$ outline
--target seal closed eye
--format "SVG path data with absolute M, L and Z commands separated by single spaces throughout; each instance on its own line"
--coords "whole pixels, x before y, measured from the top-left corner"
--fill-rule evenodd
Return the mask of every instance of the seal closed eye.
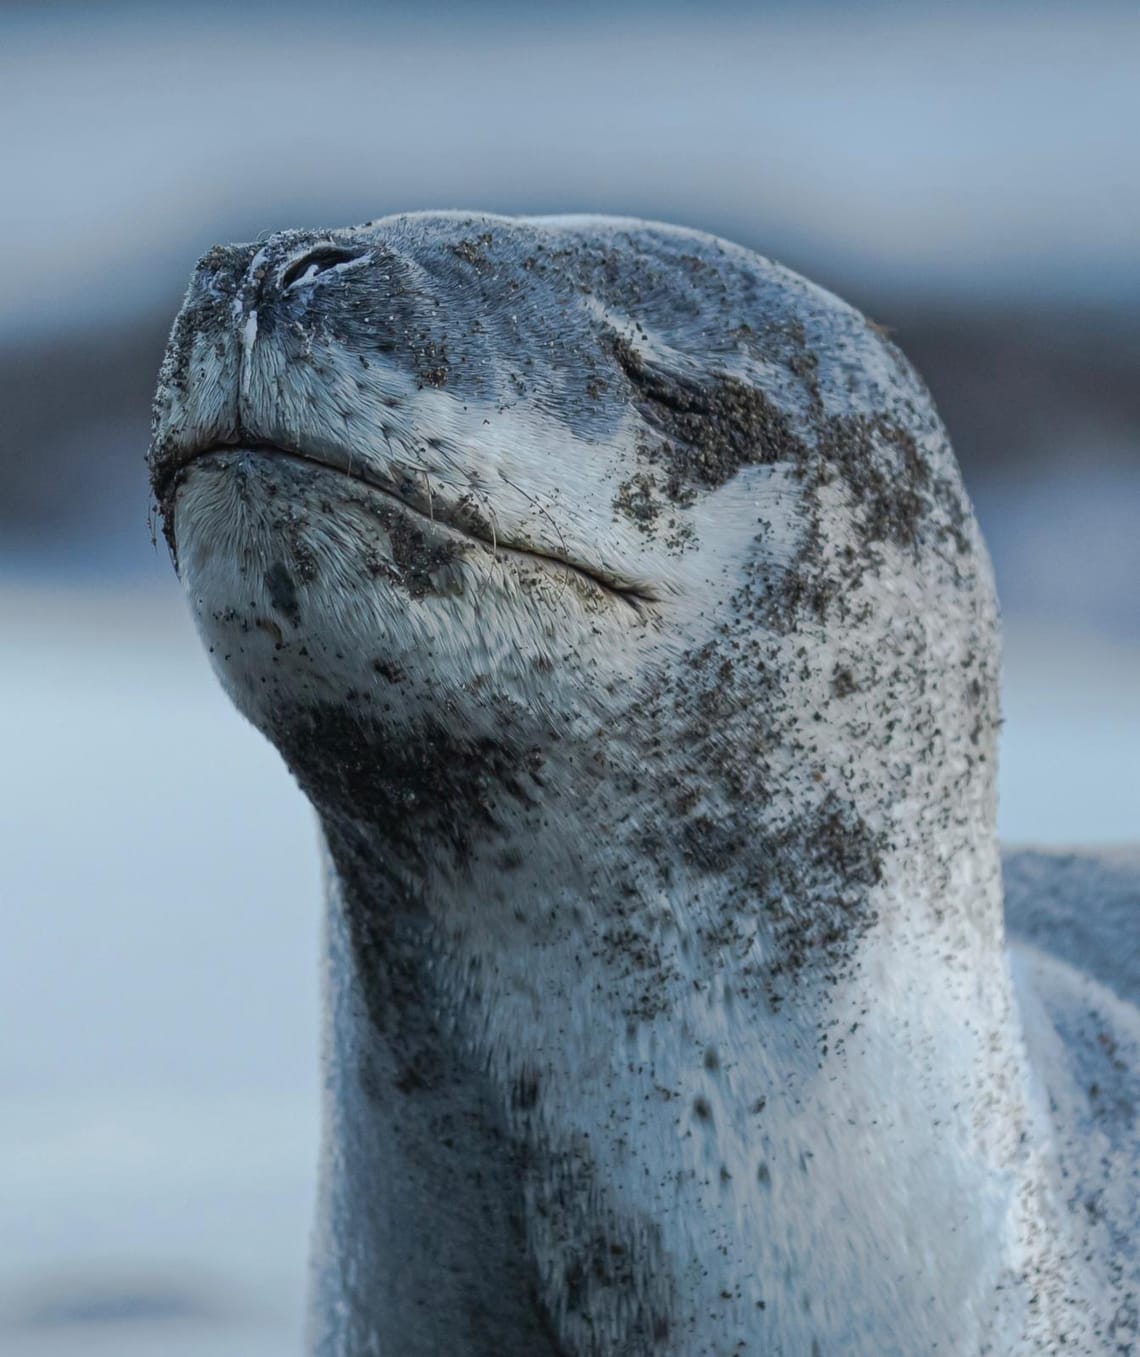
M 1013 991 L 1006 957 L 994 817 L 998 647 L 992 574 L 948 442 L 925 388 L 896 348 L 838 299 L 758 255 L 700 233 L 631 220 L 423 214 L 215 249 L 201 259 L 171 336 L 156 395 L 151 473 L 165 531 L 213 667 L 236 705 L 272 740 L 318 812 L 328 863 L 326 1118 L 311 1351 L 584 1357 L 760 1352 L 1013 1354 L 1118 1351 L 1135 1326 L 1134 1200 L 1107 1188 L 1136 1170 L 1136 1133 L 1115 1113 L 1137 1090 L 1132 997 L 1084 988 L 1036 953 Z M 1104 1059 L 1095 1083 L 1114 1095 L 1074 1112 L 1075 1070 Z

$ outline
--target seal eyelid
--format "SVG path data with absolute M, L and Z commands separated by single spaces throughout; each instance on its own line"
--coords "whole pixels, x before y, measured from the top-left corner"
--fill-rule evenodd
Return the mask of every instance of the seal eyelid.
M 309 282 L 322 273 L 338 266 L 365 260 L 369 255 L 364 251 L 330 245 L 325 245 L 308 249 L 291 260 L 284 269 L 280 277 L 280 285 L 285 291 L 297 284 Z

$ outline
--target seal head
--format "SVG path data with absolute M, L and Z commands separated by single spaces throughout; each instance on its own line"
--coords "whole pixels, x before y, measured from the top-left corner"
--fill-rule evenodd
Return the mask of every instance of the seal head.
M 171 340 L 156 402 L 152 476 L 166 531 L 220 678 L 241 709 L 276 741 L 322 812 L 387 819 L 390 776 L 406 791 L 423 776 L 395 857 L 412 862 L 420 813 L 451 821 L 459 838 L 498 801 L 528 803 L 554 748 L 583 747 L 572 778 L 581 797 L 603 732 L 640 776 L 660 768 L 663 820 L 697 860 L 726 865 L 753 830 L 750 820 L 786 777 L 768 765 L 789 753 L 780 726 L 815 721 L 795 760 L 816 804 L 815 824 L 870 822 L 853 808 L 853 773 L 838 769 L 820 728 L 856 723 L 871 693 L 909 709 L 923 686 L 933 748 L 952 726 L 946 702 L 972 710 L 959 777 L 971 782 L 994 720 L 991 580 L 944 434 L 919 383 L 896 350 L 849 307 L 776 266 L 720 241 L 671 228 L 591 219 L 516 221 L 458 216 L 409 216 L 322 235 L 282 233 L 261 246 L 218 248 L 202 259 Z M 954 692 L 931 692 L 928 646 L 955 646 Z M 790 699 L 781 657 L 793 635 L 810 642 Z M 354 775 L 327 751 L 375 747 Z M 862 744 L 910 742 L 911 721 L 890 736 L 870 724 Z M 873 876 L 872 829 L 847 846 Z M 888 675 L 872 642 L 893 631 Z M 947 596 L 961 615 L 960 627 L 945 626 Z M 701 752 L 717 747 L 717 776 Z

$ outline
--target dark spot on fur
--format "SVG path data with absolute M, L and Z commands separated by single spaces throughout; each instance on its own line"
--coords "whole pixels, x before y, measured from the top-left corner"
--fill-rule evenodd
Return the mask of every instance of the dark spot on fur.
M 516 1078 L 511 1091 L 511 1106 L 515 1111 L 528 1112 L 533 1110 L 537 1106 L 540 1089 L 540 1079 L 538 1073 L 532 1069 L 523 1069 Z
M 735 816 L 727 820 L 715 820 L 708 815 L 697 815 L 686 820 L 681 831 L 681 836 L 687 861 L 705 872 L 722 870 L 745 846 L 748 831 L 744 823 Z
M 492 232 L 484 232 L 476 239 L 463 239 L 451 247 L 453 253 L 465 262 L 479 268 L 487 268 L 489 263 L 486 257 L 485 251 L 493 242 Z
M 447 384 L 449 373 L 449 363 L 447 345 L 444 339 L 435 337 L 425 331 L 413 338 L 409 345 L 413 371 L 419 379 L 421 385 L 439 388 Z
M 665 436 L 663 443 L 643 449 L 646 459 L 663 467 L 665 495 L 679 505 L 691 504 L 698 490 L 708 491 L 724 485 L 745 465 L 803 458 L 806 450 L 785 416 L 760 389 L 721 373 L 702 380 L 690 379 L 651 364 L 626 340 L 616 336 L 612 341 L 613 355 L 638 395 L 637 406 L 646 422 Z
M 662 1313 L 646 1314 L 643 1300 L 638 1294 L 645 1262 L 635 1251 L 603 1234 L 598 1234 L 568 1257 L 564 1266 L 565 1306 L 570 1315 L 579 1316 L 592 1327 L 592 1318 L 604 1305 L 607 1313 L 614 1313 L 612 1300 L 602 1301 L 604 1292 L 618 1291 L 626 1293 L 629 1312 L 624 1326 L 628 1334 L 619 1351 L 643 1355 L 651 1350 L 650 1344 L 662 1342 L 670 1330 L 669 1318 Z
M 850 695 L 857 690 L 857 685 L 849 667 L 837 665 L 832 675 L 831 688 L 834 695 L 837 699 L 842 699 Z
M 491 520 L 483 510 L 479 502 L 473 494 L 466 494 L 459 499 L 450 512 L 450 520 L 456 527 L 489 544 L 494 544 L 497 539 L 497 533 Z
M 772 851 L 750 874 L 749 888 L 764 907 L 772 923 L 777 955 L 770 968 L 770 975 L 792 979 L 808 964 L 824 971 L 836 969 L 876 918 L 868 896 L 882 878 L 885 843 L 882 835 L 871 830 L 859 814 L 831 792 L 805 823 L 777 838 Z M 812 882 L 810 894 L 805 894 L 804 885 Z
M 867 542 L 888 541 L 911 550 L 917 545 L 920 526 L 929 510 L 930 471 L 920 455 L 913 435 L 896 421 L 883 414 L 875 417 L 855 416 L 832 417 L 822 423 L 818 448 L 823 464 L 837 469 L 857 506 L 862 509 L 861 530 Z
M 395 739 L 374 724 L 366 710 L 327 703 L 280 712 L 275 719 L 273 739 L 302 787 L 326 820 L 342 818 L 374 827 L 376 868 L 382 879 L 391 879 L 398 866 L 421 869 L 429 860 L 464 864 L 476 839 L 497 830 L 499 805 L 509 802 L 530 807 L 541 755 L 520 753 L 494 739 L 456 739 L 430 718 Z
M 614 511 L 623 515 L 643 533 L 647 535 L 651 534 L 655 524 L 663 509 L 662 505 L 654 496 L 654 480 L 644 472 L 621 483 L 613 500 Z
M 588 1139 L 583 1138 L 553 1154 L 548 1147 L 537 1159 L 530 1187 L 535 1196 L 536 1225 L 555 1280 L 554 1295 L 546 1294 L 558 1319 L 566 1354 L 622 1353 L 630 1357 L 651 1357 L 674 1325 L 669 1311 L 674 1298 L 670 1266 L 662 1248 L 660 1225 L 654 1220 L 615 1213 L 597 1199 L 598 1174 Z M 605 1313 L 610 1325 L 604 1347 L 597 1346 L 596 1317 Z M 578 1214 L 584 1201 L 592 1201 L 590 1225 Z
M 294 626 L 300 625 L 300 612 L 295 583 L 291 574 L 283 562 L 277 560 L 264 572 L 263 581 L 269 594 L 272 606 Z
M 625 1014 L 630 1020 L 649 1021 L 668 1008 L 669 1002 L 666 981 L 673 976 L 673 969 L 665 964 L 656 930 L 646 928 L 633 912 L 636 907 L 635 892 L 626 896 L 627 908 L 618 907 L 612 920 L 601 934 L 600 945 L 594 951 L 603 957 L 615 976 L 634 981 L 633 1000 Z
M 419 599 L 430 593 L 449 593 L 462 583 L 449 568 L 463 553 L 463 547 L 453 539 L 438 537 L 421 529 L 409 513 L 394 508 L 386 517 L 385 523 L 391 546 L 392 559 L 397 569 L 397 579 L 406 587 L 413 598 Z

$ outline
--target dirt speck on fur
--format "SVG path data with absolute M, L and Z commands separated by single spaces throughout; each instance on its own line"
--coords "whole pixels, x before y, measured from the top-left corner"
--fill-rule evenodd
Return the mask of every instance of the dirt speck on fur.
M 289 570 L 283 562 L 277 560 L 265 571 L 263 579 L 273 607 L 290 623 L 295 627 L 300 624 L 300 611 L 295 583 Z
M 642 457 L 663 469 L 663 494 L 682 507 L 692 503 L 697 492 L 716 489 L 732 478 L 743 465 L 802 459 L 807 451 L 785 416 L 760 389 L 730 376 L 713 373 L 706 381 L 689 380 L 649 362 L 627 339 L 614 336 L 611 341 L 613 356 L 635 391 L 636 405 L 646 422 L 664 436 L 660 443 L 642 446 Z

